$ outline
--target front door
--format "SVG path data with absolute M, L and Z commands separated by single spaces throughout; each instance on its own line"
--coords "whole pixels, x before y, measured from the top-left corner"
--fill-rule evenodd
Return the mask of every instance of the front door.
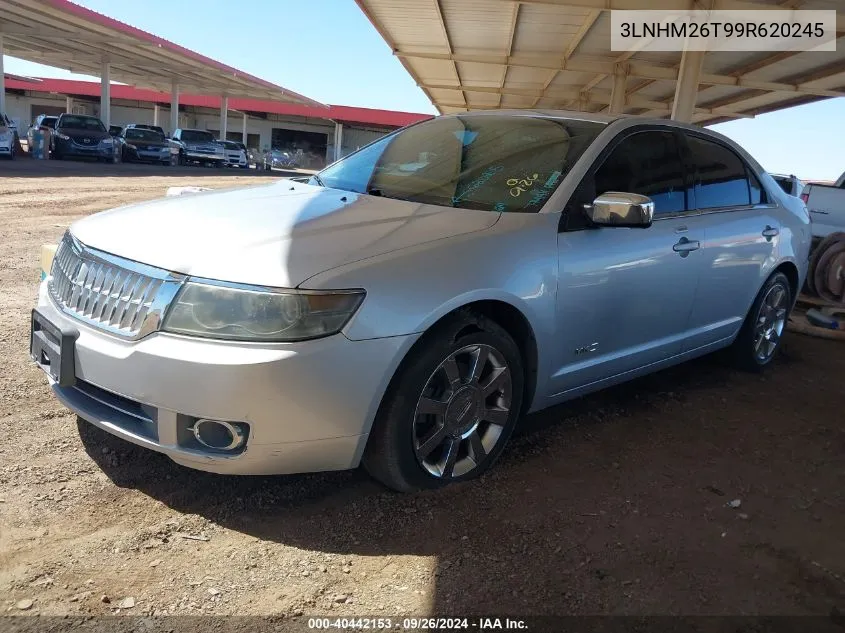
M 690 183 L 679 151 L 677 133 L 667 130 L 632 131 L 612 142 L 610 150 L 587 175 L 567 207 L 567 214 L 577 213 L 582 201 L 611 190 L 648 195 L 655 203 L 655 222 L 648 228 L 590 227 L 567 219 L 558 240 L 559 270 L 555 369 L 552 373 L 550 395 L 559 395 L 666 360 L 681 353 L 687 335 L 690 313 L 702 269 L 701 245 L 706 240 L 703 219 L 689 209 Z

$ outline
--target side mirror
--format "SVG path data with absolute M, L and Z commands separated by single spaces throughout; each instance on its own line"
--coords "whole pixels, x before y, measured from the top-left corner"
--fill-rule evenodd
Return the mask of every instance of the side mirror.
M 585 205 L 585 212 L 592 223 L 601 226 L 644 228 L 650 227 L 653 221 L 654 209 L 654 203 L 649 197 L 638 194 L 623 192 L 605 192 L 593 201 L 592 205 Z

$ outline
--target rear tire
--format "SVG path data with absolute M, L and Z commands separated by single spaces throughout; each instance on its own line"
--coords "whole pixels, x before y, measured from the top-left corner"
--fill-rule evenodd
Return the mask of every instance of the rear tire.
M 498 324 L 483 316 L 469 311 L 462 311 L 425 334 L 411 351 L 394 376 L 379 408 L 363 457 L 363 465 L 373 477 L 392 489 L 402 492 L 435 488 L 477 477 L 489 469 L 501 454 L 520 415 L 523 400 L 524 378 L 521 352 L 511 336 Z
M 731 349 L 734 362 L 740 368 L 751 371 L 759 372 L 769 366 L 776 356 L 779 349 L 793 303 L 793 293 L 788 278 L 782 272 L 775 272 L 767 281 L 759 292 Z

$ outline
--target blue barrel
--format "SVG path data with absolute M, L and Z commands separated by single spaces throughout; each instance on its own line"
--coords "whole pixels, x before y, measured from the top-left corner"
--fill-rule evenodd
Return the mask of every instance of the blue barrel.
M 29 148 L 29 152 L 34 159 L 48 159 L 48 153 L 46 149 L 46 133 L 40 129 L 32 130 L 32 147 Z

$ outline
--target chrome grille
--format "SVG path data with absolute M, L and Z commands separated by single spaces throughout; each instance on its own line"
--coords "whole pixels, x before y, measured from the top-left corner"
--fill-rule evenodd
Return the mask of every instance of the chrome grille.
M 128 338 L 138 338 L 158 329 L 163 314 L 182 282 L 184 278 L 165 271 L 86 248 L 67 234 L 60 244 L 54 257 L 48 289 L 53 300 L 67 313 L 91 325 Z

